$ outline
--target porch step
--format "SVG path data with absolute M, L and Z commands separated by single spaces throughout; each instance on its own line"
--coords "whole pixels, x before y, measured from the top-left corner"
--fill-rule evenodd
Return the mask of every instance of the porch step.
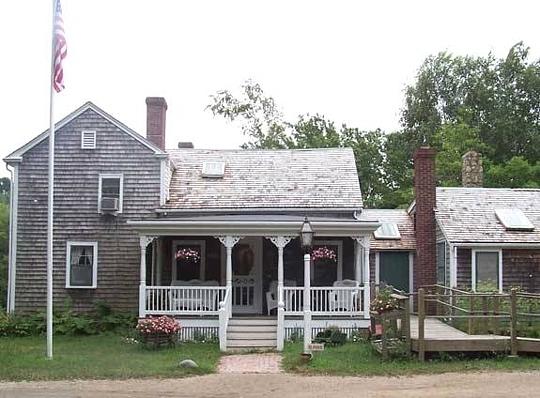
M 227 347 L 233 350 L 271 350 L 276 348 L 277 344 L 277 320 L 270 318 L 253 317 L 247 318 L 233 318 L 229 320 L 229 324 L 227 330 Z
M 277 327 L 277 320 L 270 318 L 231 318 L 229 321 L 229 326 L 272 326 Z

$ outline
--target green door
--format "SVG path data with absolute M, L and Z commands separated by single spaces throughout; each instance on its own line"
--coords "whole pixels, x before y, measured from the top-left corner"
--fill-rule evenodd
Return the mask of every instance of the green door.
M 410 291 L 409 280 L 409 252 L 379 252 L 379 282 L 380 284 L 384 283 L 392 286 L 396 289 L 408 292 Z

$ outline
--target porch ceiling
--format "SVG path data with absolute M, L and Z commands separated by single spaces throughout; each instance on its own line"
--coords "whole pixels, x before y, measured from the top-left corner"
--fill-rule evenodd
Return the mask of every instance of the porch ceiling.
M 235 216 L 197 217 L 177 219 L 160 219 L 140 221 L 127 221 L 128 224 L 141 234 L 160 236 L 173 234 L 195 236 L 229 235 L 252 236 L 298 236 L 304 219 L 302 216 L 241 215 Z M 358 236 L 370 234 L 380 226 L 380 222 L 363 220 L 313 217 L 309 218 L 316 237 L 334 237 L 341 236 L 345 237 Z

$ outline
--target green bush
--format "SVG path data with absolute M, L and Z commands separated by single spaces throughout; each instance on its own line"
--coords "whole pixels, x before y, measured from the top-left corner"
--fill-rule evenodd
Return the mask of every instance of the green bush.
M 109 306 L 103 303 L 97 303 L 94 311 L 87 314 L 75 314 L 69 305 L 61 311 L 55 312 L 53 316 L 53 325 L 54 333 L 58 335 L 93 335 L 106 332 L 124 333 L 125 331 L 135 327 L 137 318 L 135 314 L 116 313 L 111 310 Z M 21 314 L 6 314 L 4 313 L 0 315 L 0 336 L 25 336 L 38 335 L 44 333 L 46 329 L 46 319 L 44 313 Z
M 324 343 L 331 346 L 337 346 L 345 344 L 347 340 L 347 336 L 344 332 L 343 334 L 338 327 L 330 327 L 320 332 L 315 336 L 314 342 L 319 343 Z

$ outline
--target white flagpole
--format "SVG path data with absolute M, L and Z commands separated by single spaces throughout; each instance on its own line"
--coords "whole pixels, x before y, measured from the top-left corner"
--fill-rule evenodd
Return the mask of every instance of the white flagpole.
M 47 308 L 46 319 L 47 351 L 47 358 L 52 360 L 53 356 L 53 220 L 54 198 L 54 156 L 55 136 L 54 113 L 54 89 L 53 85 L 55 65 L 55 24 L 56 0 L 52 0 L 52 40 L 51 63 L 50 90 L 50 118 L 49 141 L 48 174 L 48 202 L 47 235 Z

